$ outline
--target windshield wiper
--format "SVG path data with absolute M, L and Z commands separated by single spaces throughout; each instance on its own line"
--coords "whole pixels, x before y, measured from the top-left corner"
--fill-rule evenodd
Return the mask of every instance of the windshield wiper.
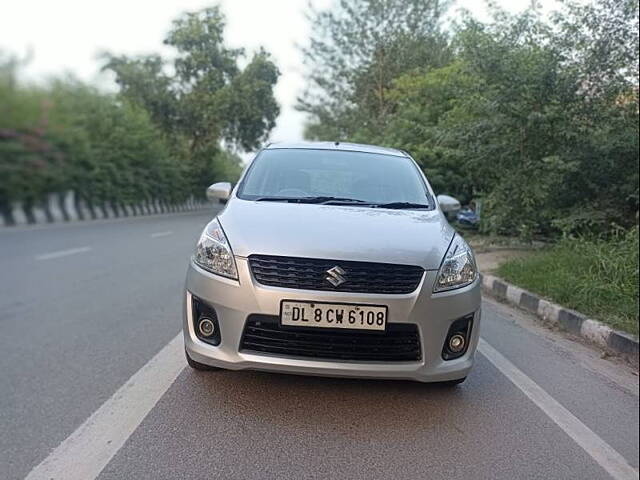
M 301 197 L 260 197 L 253 200 L 256 201 L 264 201 L 283 202 L 296 202 L 301 199 L 299 198 Z
M 375 204 L 374 207 L 376 208 L 399 209 L 427 209 L 431 207 L 427 204 L 424 204 L 408 202 L 388 202 L 390 203 Z
M 319 199 L 318 203 L 325 204 L 333 204 L 337 205 L 342 204 L 351 204 L 368 205 L 372 205 L 372 203 L 364 200 L 357 199 L 345 197 L 337 197 L 328 196 L 324 197 L 315 197 Z
M 368 205 L 371 203 L 362 200 L 344 197 L 326 196 L 316 196 L 312 197 L 261 197 L 254 200 L 257 201 L 266 201 L 296 203 L 323 204 L 338 204 L 342 203 L 349 204 L 355 203 L 356 204 L 364 204 Z
M 345 197 L 327 196 L 310 196 L 308 197 L 261 197 L 254 200 L 257 201 L 284 202 L 292 203 L 307 204 L 338 205 L 352 205 L 370 206 L 374 208 L 401 209 L 427 209 L 431 207 L 427 204 L 406 202 L 375 203 L 363 200 Z

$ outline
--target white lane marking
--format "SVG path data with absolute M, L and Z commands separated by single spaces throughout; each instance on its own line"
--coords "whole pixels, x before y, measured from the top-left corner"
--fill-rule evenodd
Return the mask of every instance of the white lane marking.
M 606 471 L 616 480 L 630 480 L 639 478 L 638 472 L 615 450 L 538 385 L 483 339 L 480 339 L 479 350 L 486 358 L 569 436 Z
M 91 247 L 85 246 L 86 247 L 81 247 L 70 249 L 52 252 L 44 254 L 39 255 L 35 256 L 36 260 L 46 260 L 64 257 L 76 254 L 81 253 L 87 252 L 91 250 Z
M 165 231 L 161 232 L 157 232 L 150 234 L 151 238 L 157 238 L 167 236 L 173 234 L 173 231 Z
M 64 441 L 42 462 L 29 473 L 25 480 L 49 480 L 53 479 L 84 480 L 95 479 L 114 456 L 172 384 L 184 368 L 183 346 L 180 332 L 155 356 L 137 372 L 110 398 Z M 638 479 L 638 473 L 623 457 L 483 339 L 480 339 L 479 350 L 484 356 L 616 480 Z
M 182 336 L 181 332 L 123 385 L 97 410 L 44 460 L 29 473 L 25 480 L 90 480 L 95 479 L 123 445 L 162 396 L 173 383 L 185 366 Z

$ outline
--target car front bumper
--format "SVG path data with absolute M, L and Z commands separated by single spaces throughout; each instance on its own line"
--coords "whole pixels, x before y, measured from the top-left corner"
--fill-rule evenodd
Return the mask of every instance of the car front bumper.
M 183 324 L 185 347 L 188 355 L 199 363 L 231 370 L 246 369 L 309 375 L 413 380 L 427 382 L 455 380 L 466 376 L 471 368 L 479 337 L 481 314 L 480 280 L 460 289 L 434 294 L 432 290 L 437 271 L 426 271 L 417 290 L 411 294 L 395 295 L 368 294 L 302 290 L 264 286 L 253 280 L 247 258 L 236 257 L 239 280 L 232 280 L 207 272 L 191 262 L 187 274 L 183 311 Z M 403 362 L 347 361 L 284 356 L 239 350 L 246 319 L 250 314 L 279 315 L 282 299 L 322 302 L 388 305 L 387 323 L 413 323 L 417 325 L 420 336 L 422 356 L 420 361 Z M 222 342 L 216 347 L 202 341 L 196 336 L 193 320 L 192 295 L 216 310 Z M 443 346 L 451 324 L 456 320 L 471 314 L 475 315 L 468 348 L 464 356 L 451 360 L 443 360 L 442 355 Z

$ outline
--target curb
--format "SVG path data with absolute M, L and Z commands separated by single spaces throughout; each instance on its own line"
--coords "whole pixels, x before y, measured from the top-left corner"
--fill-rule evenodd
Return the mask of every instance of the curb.
M 545 323 L 555 325 L 600 347 L 617 353 L 637 356 L 639 352 L 639 339 L 628 333 L 616 330 L 598 321 L 592 319 L 574 310 L 568 309 L 548 301 L 530 292 L 510 284 L 495 276 L 482 274 L 481 278 L 483 290 L 504 301 L 534 314 Z
M 42 202 L 26 206 L 20 202 L 13 202 L 8 210 L 0 212 L 0 230 L 20 227 L 52 224 L 73 223 L 100 220 L 126 218 L 194 211 L 210 207 L 213 203 L 191 197 L 179 203 L 168 203 L 155 198 L 136 204 L 128 204 L 108 202 L 98 203 L 91 205 L 76 196 L 72 190 L 62 193 L 51 193 Z

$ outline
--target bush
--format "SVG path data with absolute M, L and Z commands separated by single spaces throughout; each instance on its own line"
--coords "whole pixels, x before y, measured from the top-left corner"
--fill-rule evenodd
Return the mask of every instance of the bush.
M 555 245 L 523 259 L 512 260 L 500 266 L 497 273 L 506 280 L 531 291 L 542 295 L 564 306 L 578 310 L 616 328 L 638 335 L 638 283 L 639 279 L 638 252 L 638 226 L 626 232 L 620 231 L 605 239 L 565 238 Z
M 280 73 L 266 51 L 261 49 L 245 62 L 243 49 L 230 49 L 224 43 L 225 18 L 218 6 L 187 13 L 176 19 L 164 42 L 175 49 L 171 62 L 157 55 L 134 57 L 104 55 L 104 69 L 113 72 L 120 89 L 119 94 L 109 94 L 67 76 L 38 84 L 26 84 L 19 73 L 24 63 L 0 51 L 0 215 L 11 219 L 12 202 L 21 201 L 27 212 L 36 204 L 44 202 L 49 194 L 74 190 L 80 198 L 94 205 L 106 202 L 120 206 L 142 202 L 156 198 L 166 203 L 178 203 L 193 195 L 203 198 L 206 187 L 216 181 L 236 181 L 243 165 L 235 150 L 248 151 L 258 148 L 274 126 L 280 109 L 272 91 Z
M 310 114 L 306 135 L 311 139 L 351 141 L 384 145 L 409 150 L 430 180 L 436 192 L 454 195 L 462 201 L 483 197 L 481 232 L 525 238 L 602 233 L 621 227 L 632 228 L 638 211 L 638 135 L 638 2 L 629 0 L 593 0 L 589 2 L 560 2 L 558 12 L 544 16 L 536 2 L 523 12 L 514 15 L 491 5 L 489 21 L 479 21 L 464 13 L 455 27 L 445 32 L 439 22 L 449 2 L 382 0 L 343 0 L 325 10 L 310 12 L 313 23 L 311 47 L 304 51 L 310 87 L 297 106 Z M 386 30 L 381 35 L 381 20 Z

